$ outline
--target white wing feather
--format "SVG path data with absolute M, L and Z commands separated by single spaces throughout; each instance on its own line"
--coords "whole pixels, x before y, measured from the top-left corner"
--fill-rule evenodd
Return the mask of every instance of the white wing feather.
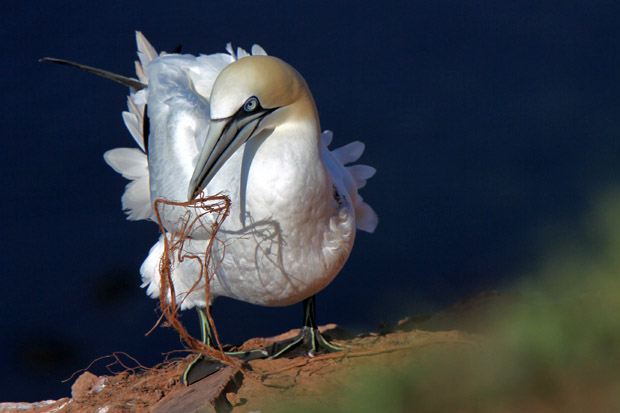
M 362 198 L 358 193 L 358 189 L 364 187 L 367 179 L 371 178 L 376 172 L 375 168 L 365 165 L 354 165 L 347 167 L 345 165 L 351 162 L 357 161 L 362 154 L 365 147 L 362 142 L 356 141 L 350 143 L 342 147 L 330 151 L 327 147 L 331 142 L 334 134 L 330 131 L 326 131 L 322 133 L 321 138 L 323 149 L 323 160 L 331 174 L 338 191 L 347 193 L 352 201 L 354 206 L 356 227 L 361 230 L 372 233 L 375 229 L 378 223 L 378 216 L 370 206 L 364 202 Z
M 148 177 L 148 163 L 144 152 L 136 148 L 115 148 L 104 153 L 104 159 L 109 166 L 125 178 L 131 180 L 138 179 L 147 175 Z
M 123 120 L 128 130 L 140 149 L 118 148 L 108 151 L 103 155 L 107 164 L 131 182 L 127 185 L 121 200 L 123 209 L 127 214 L 129 220 L 153 219 L 153 210 L 150 194 L 150 179 L 145 144 L 147 137 L 143 136 L 144 113 L 148 97 L 148 88 L 138 91 L 132 91 L 128 97 L 127 102 L 128 111 L 122 113 Z M 182 77 L 187 79 L 192 90 L 196 93 L 207 103 L 214 82 L 218 74 L 229 64 L 239 59 L 250 55 L 243 49 L 239 47 L 235 52 L 230 43 L 226 46 L 227 53 L 219 53 L 195 57 L 190 55 L 167 55 L 163 51 L 160 55 L 140 31 L 136 31 L 137 53 L 139 60 L 135 62 L 136 73 L 141 83 L 149 85 L 149 65 L 157 58 L 165 55 L 165 61 L 170 70 L 178 72 L 176 76 L 170 76 L 170 79 Z M 256 44 L 251 49 L 252 55 L 266 55 L 265 50 Z M 170 104 L 176 103 L 170 100 Z
M 376 173 L 376 169 L 370 166 L 366 165 L 353 165 L 346 168 L 353 178 L 356 188 L 359 189 L 363 188 L 366 185 L 367 179 L 371 178 Z
M 141 65 L 145 67 L 153 60 L 159 56 L 156 50 L 139 30 L 136 33 L 136 40 L 138 52 L 137 52 Z
M 136 113 L 128 112 L 122 112 L 122 116 L 126 127 L 136 142 L 143 151 L 145 150 L 143 140 L 142 127 Z M 128 100 L 128 107 L 134 104 L 130 97 Z M 142 118 L 142 116 L 139 117 Z
M 251 49 L 251 51 L 252 55 L 256 56 L 257 55 L 262 55 L 266 56 L 267 54 L 266 52 L 260 45 L 254 44 Z
M 357 161 L 361 156 L 364 151 L 365 145 L 359 141 L 355 141 L 336 149 L 332 151 L 333 156 L 343 165 L 353 162 Z
M 152 218 L 153 212 L 150 200 L 148 160 L 145 153 L 139 149 L 135 148 L 115 148 L 104 153 L 104 159 L 108 165 L 127 179 L 131 181 L 126 187 L 125 191 L 121 199 L 123 209 L 128 215 L 128 220 L 139 220 Z

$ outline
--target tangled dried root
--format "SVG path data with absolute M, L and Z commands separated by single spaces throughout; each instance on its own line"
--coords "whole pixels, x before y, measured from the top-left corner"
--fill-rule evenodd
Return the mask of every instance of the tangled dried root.
M 221 262 L 213 262 L 212 255 L 212 248 L 215 242 L 222 242 L 216 239 L 217 232 L 228 215 L 230 210 L 230 199 L 223 195 L 218 195 L 205 197 L 201 196 L 189 202 L 175 202 L 159 199 L 154 202 L 156 218 L 164 238 L 164 251 L 162 255 L 159 268 L 160 272 L 160 306 L 163 316 L 178 332 L 191 349 L 217 359 L 227 364 L 239 367 L 239 361 L 226 355 L 223 350 L 207 304 L 206 309 L 206 314 L 213 328 L 213 332 L 217 345 L 217 350 L 190 335 L 180 321 L 178 315 L 182 301 L 204 281 L 205 301 L 209 303 L 210 282 L 217 268 Z M 199 277 L 187 294 L 178 303 L 175 287 L 172 281 L 172 262 L 179 263 L 187 259 L 199 262 L 200 272 Z M 201 250 L 199 255 L 188 252 L 184 250 L 185 243 L 191 238 L 193 233 L 200 228 L 211 235 L 203 255 Z M 175 227 L 181 229 L 174 232 L 168 232 L 163 223 L 163 215 L 166 207 L 177 207 L 186 208 L 185 212 Z

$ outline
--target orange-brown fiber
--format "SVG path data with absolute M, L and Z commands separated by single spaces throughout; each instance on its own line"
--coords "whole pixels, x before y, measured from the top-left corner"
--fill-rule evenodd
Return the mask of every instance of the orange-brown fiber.
M 209 346 L 190 335 L 180 321 L 178 315 L 182 301 L 177 303 L 177 297 L 172 279 L 172 263 L 176 260 L 177 264 L 187 259 L 198 261 L 201 270 L 199 276 L 191 289 L 184 297 L 199 287 L 200 282 L 204 280 L 204 286 L 206 302 L 209 303 L 210 283 L 215 271 L 221 262 L 212 263 L 212 249 L 214 242 L 219 242 L 216 237 L 217 232 L 229 213 L 230 209 L 230 199 L 223 195 L 205 197 L 201 196 L 191 201 L 185 202 L 175 202 L 159 199 L 154 202 L 155 215 L 161 231 L 164 236 L 164 251 L 160 263 L 160 307 L 163 315 L 193 350 L 217 359 L 227 364 L 239 368 L 239 361 L 226 355 L 222 348 L 215 325 L 211 316 L 209 306 L 206 307 L 206 314 L 213 328 L 213 333 L 217 344 L 217 348 Z M 211 234 L 203 257 L 184 251 L 185 242 L 192 238 L 192 234 L 199 227 Z M 167 232 L 162 222 L 162 216 L 166 206 L 187 208 L 187 212 L 181 219 L 178 232 Z

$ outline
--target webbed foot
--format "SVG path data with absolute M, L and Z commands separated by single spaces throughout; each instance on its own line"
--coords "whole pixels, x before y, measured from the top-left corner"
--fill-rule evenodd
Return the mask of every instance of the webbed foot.
M 187 386 L 197 382 L 215 373 L 227 365 L 218 360 L 201 354 L 188 365 L 182 377 L 183 384 Z M 252 351 L 234 352 L 226 352 L 225 354 L 243 361 L 249 361 L 267 357 L 268 353 L 263 350 L 250 350 Z
M 215 373 L 227 365 L 218 360 L 208 356 L 200 354 L 190 363 L 184 372 L 182 378 L 183 384 L 190 385 L 199 381 Z M 213 332 L 213 328 L 204 309 L 198 307 L 198 313 L 201 325 L 202 342 L 208 346 L 215 347 L 216 341 Z M 227 345 L 223 349 L 226 355 L 236 358 L 242 361 L 248 361 L 261 358 L 265 358 L 269 355 L 265 350 L 235 351 L 227 351 Z
M 316 327 L 312 327 L 304 326 L 298 335 L 294 337 L 274 343 L 265 349 L 269 355 L 269 359 L 282 357 L 291 358 L 302 356 L 314 357 L 316 355 L 342 351 L 343 349 L 332 344 L 324 338 Z

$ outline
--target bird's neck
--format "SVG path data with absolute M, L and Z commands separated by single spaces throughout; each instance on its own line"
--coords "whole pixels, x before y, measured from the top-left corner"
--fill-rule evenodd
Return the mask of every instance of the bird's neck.
M 278 194 L 281 199 L 293 203 L 303 200 L 298 199 L 300 194 L 304 194 L 306 201 L 313 196 L 322 196 L 324 191 L 331 192 L 331 179 L 322 161 L 320 138 L 320 128 L 317 116 L 288 116 L 273 129 L 262 141 L 256 140 L 249 141 L 246 145 L 244 157 L 244 164 L 250 165 L 246 161 L 251 159 L 251 168 L 256 179 L 252 183 L 253 188 L 266 193 Z
M 320 123 L 315 103 L 313 98 L 306 87 L 305 91 L 296 103 L 292 105 L 287 115 L 287 119 L 280 127 L 283 136 L 289 136 L 296 140 L 296 144 L 301 146 L 298 148 L 305 154 L 313 156 L 312 160 L 322 164 L 320 130 Z

